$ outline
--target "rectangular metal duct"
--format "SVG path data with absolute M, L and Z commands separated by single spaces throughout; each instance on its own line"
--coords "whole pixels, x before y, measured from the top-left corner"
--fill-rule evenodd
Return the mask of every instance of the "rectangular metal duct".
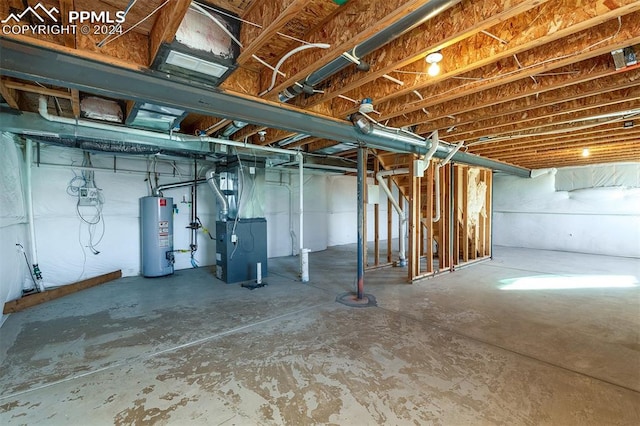
M 240 52 L 240 48 L 234 40 L 239 38 L 240 30 L 240 22 L 232 18 L 233 14 L 229 12 L 219 13 L 212 9 L 192 4 L 179 27 L 173 42 L 169 44 L 162 44 L 151 67 L 188 80 L 217 86 L 228 77 L 237 66 L 235 61 Z

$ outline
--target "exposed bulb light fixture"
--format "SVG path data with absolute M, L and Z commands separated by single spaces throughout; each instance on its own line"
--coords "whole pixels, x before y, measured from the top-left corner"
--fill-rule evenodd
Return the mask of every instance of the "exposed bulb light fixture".
M 584 148 L 582 151 L 582 156 L 585 157 L 589 157 L 590 153 L 589 149 L 588 148 Z
M 429 76 L 434 77 L 438 75 L 440 71 L 440 67 L 437 62 L 436 64 L 435 62 L 431 64 L 428 69 L 427 72 Z
M 425 57 L 425 61 L 430 64 L 427 72 L 432 77 L 437 75 L 440 71 L 440 66 L 437 64 L 443 59 L 443 55 L 440 51 L 436 51 L 429 54 Z

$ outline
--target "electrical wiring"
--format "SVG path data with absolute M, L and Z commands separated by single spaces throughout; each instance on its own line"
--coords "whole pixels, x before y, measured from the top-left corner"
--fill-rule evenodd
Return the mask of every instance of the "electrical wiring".
M 19 243 L 16 243 L 16 245 L 22 253 L 24 257 L 26 264 L 33 282 L 33 289 L 28 290 L 27 292 L 29 293 L 35 291 L 39 293 L 41 292 L 40 288 L 38 287 L 36 279 L 34 275 L 33 274 L 31 265 L 29 262 L 23 245 Z M 23 289 L 23 293 L 25 292 Z
M 316 43 L 312 44 L 306 44 L 293 49 L 280 58 L 273 70 L 270 86 L 265 90 L 257 96 L 262 96 L 272 90 L 275 85 L 277 74 L 281 65 L 290 57 L 295 54 L 303 50 L 311 48 L 315 48 L 328 49 L 331 45 L 324 43 Z
M 550 63 L 573 57 L 588 51 L 599 45 L 615 38 L 620 32 L 622 28 L 622 22 L 621 17 L 618 17 L 618 28 L 614 34 L 588 46 L 579 51 L 549 59 L 531 65 L 525 66 L 516 70 L 486 78 L 482 78 L 471 83 L 463 84 L 462 86 L 458 86 L 437 94 L 439 96 L 445 95 L 451 92 L 458 91 L 472 85 L 477 82 L 487 82 L 504 78 L 509 76 L 515 74 Z M 420 75 L 429 75 L 425 72 L 417 72 L 398 70 L 394 70 L 389 72 Z
M 100 254 L 96 247 L 102 240 L 106 232 L 106 227 L 102 212 L 105 200 L 101 189 L 95 185 L 94 174 L 93 170 L 86 170 L 92 168 L 91 158 L 89 154 L 85 153 L 82 165 L 85 169 L 79 174 L 72 170 L 74 177 L 69 181 L 66 191 L 68 195 L 73 196 L 77 198 L 75 208 L 76 214 L 80 221 L 80 225 L 78 235 L 78 240 L 83 252 L 84 259 L 83 264 L 83 274 L 86 261 L 86 254 L 83 248 L 88 247 L 94 255 Z M 91 202 L 91 204 L 81 205 L 82 195 L 82 189 L 94 189 L 96 196 Z M 82 241 L 82 229 L 83 225 L 87 225 L 88 240 L 85 246 Z M 98 224 L 101 226 L 99 234 L 96 233 Z M 92 208 L 93 211 L 87 210 Z
M 263 26 L 258 24 L 241 18 L 233 15 L 222 10 L 207 4 L 195 1 L 191 1 L 194 3 L 204 8 L 215 12 L 219 14 L 260 29 L 263 29 Z M 276 32 L 277 35 L 287 39 L 295 41 L 304 44 L 311 44 L 311 43 L 289 35 L 280 32 Z

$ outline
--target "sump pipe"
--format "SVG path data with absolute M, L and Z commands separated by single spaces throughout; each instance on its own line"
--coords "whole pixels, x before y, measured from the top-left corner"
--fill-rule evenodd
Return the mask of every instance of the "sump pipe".
M 351 52 L 346 52 L 354 57 L 361 58 L 395 39 L 460 2 L 462 0 L 431 0 L 361 43 L 355 46 Z M 300 94 L 302 91 L 301 86 L 306 85 L 313 87 L 353 63 L 353 61 L 341 55 L 312 73 L 304 80 L 298 82 L 279 93 L 279 101 L 286 102 Z

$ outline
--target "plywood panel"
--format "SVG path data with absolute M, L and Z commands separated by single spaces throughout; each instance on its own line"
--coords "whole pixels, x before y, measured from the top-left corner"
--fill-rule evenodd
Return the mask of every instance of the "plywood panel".
M 441 64 L 442 72 L 437 78 L 426 75 L 427 64 L 423 61 L 417 61 L 402 70 L 411 73 L 404 76 L 405 85 L 401 88 L 384 86 L 378 87 L 363 86 L 347 94 L 352 98 L 372 97 L 377 108 L 382 114 L 382 119 L 390 118 L 421 109 L 426 103 L 416 102 L 416 97 L 411 92 L 429 87 L 455 76 L 462 75 L 469 78 L 482 78 L 480 82 L 448 80 L 442 87 L 443 91 L 458 90 L 460 94 L 468 94 L 473 87 L 478 91 L 569 64 L 606 53 L 615 48 L 639 42 L 640 16 L 637 12 L 622 17 L 622 29 L 615 20 L 593 27 L 607 16 L 611 18 L 626 11 L 640 9 L 640 2 L 624 1 L 626 5 L 602 15 L 568 12 L 583 7 L 581 0 L 575 0 L 573 6 L 564 1 L 558 10 L 553 8 L 556 3 L 545 3 L 544 12 L 534 9 L 492 31 L 509 40 L 508 44 L 504 45 L 496 41 L 487 41 L 485 35 L 481 34 L 443 50 L 444 58 Z M 493 72 L 469 73 L 503 59 L 499 67 L 493 67 Z M 548 22 L 555 22 L 554 16 L 572 16 L 572 18 L 551 27 Z M 513 59 L 514 53 L 525 68 L 521 69 Z M 424 99 L 438 93 L 431 91 L 423 94 Z M 499 81 L 494 75 L 503 75 Z M 596 43 L 598 47 L 588 48 Z M 598 0 L 599 4 L 607 0 Z M 537 25 L 530 25 L 532 21 Z

